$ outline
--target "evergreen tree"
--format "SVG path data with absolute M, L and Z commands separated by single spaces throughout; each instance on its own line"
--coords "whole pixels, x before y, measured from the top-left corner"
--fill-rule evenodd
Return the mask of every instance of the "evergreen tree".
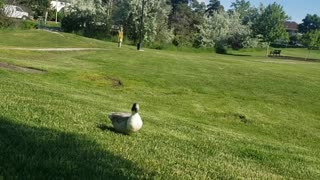
M 190 0 L 188 1 L 175 1 L 175 7 L 170 16 L 170 20 L 169 24 L 172 29 L 173 27 L 174 33 L 174 37 L 173 44 L 177 46 L 194 46 L 198 47 L 199 42 L 196 42 L 197 39 L 198 29 L 195 27 L 203 22 L 203 16 L 205 12 L 206 8 L 206 7 L 205 3 L 200 3 L 196 0 Z
M 209 5 L 208 3 L 206 12 L 207 13 L 211 16 L 212 16 L 214 12 L 219 11 L 224 11 L 224 8 L 221 4 L 219 0 L 209 0 Z
M 299 31 L 303 33 L 307 33 L 315 30 L 320 29 L 320 18 L 319 16 L 315 14 L 313 15 L 307 14 L 305 18 L 302 21 L 304 22 L 299 25 Z

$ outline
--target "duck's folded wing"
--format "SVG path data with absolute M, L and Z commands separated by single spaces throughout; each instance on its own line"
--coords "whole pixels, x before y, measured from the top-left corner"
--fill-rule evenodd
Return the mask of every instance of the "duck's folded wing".
M 116 123 L 120 123 L 124 121 L 126 121 L 130 118 L 131 114 L 132 113 L 125 113 L 115 112 L 117 113 L 113 113 L 109 115 L 109 117 L 111 121 Z

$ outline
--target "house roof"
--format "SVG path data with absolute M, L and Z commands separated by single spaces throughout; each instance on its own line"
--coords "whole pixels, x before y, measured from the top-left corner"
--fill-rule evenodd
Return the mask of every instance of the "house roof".
M 284 24 L 286 29 L 289 30 L 293 30 L 298 31 L 298 24 L 296 22 L 292 21 L 286 21 Z

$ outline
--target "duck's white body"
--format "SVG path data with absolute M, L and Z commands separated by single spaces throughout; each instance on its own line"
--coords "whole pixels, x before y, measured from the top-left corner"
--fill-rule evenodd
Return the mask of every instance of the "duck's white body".
M 131 132 L 136 132 L 142 128 L 143 124 L 142 120 L 139 114 L 137 113 L 134 114 L 128 119 L 127 124 L 127 129 Z
M 128 134 L 139 131 L 142 128 L 143 124 L 142 120 L 138 112 L 139 106 L 136 111 L 132 111 L 132 113 L 113 113 L 109 115 L 109 117 L 112 122 L 115 131 L 123 133 Z M 136 106 L 135 104 L 134 106 Z

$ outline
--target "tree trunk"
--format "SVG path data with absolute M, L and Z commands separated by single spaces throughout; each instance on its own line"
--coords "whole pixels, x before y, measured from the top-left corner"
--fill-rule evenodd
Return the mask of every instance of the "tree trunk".
M 267 45 L 266 53 L 266 57 L 268 57 L 269 50 L 270 42 L 268 42 Z
M 44 21 L 44 25 L 48 24 L 47 23 L 48 15 L 48 11 L 46 11 L 45 14 Z
M 311 50 L 310 48 L 308 52 L 308 53 L 305 59 L 307 61 L 309 57 Z

